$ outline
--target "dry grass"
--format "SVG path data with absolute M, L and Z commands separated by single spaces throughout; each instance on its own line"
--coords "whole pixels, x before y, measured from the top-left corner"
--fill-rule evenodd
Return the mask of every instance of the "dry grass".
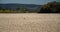
M 42 14 L 30 13 L 24 13 L 26 14 L 20 13 L 22 14 L 0 14 L 0 32 L 60 32 L 60 14 Z

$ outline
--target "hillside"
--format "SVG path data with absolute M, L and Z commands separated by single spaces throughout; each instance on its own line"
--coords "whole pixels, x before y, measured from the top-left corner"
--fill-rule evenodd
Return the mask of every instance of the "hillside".
M 11 3 L 7 4 L 0 4 L 0 7 L 3 9 L 7 9 L 5 8 L 12 9 L 22 8 L 33 9 L 37 9 L 41 7 L 41 5 L 29 4 L 20 4 Z

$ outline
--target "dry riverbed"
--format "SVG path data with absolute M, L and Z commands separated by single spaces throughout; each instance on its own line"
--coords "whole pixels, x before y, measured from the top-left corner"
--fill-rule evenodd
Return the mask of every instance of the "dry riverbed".
M 24 14 L 22 13 L 18 14 L 20 13 L 12 14 L 13 13 L 9 14 L 3 14 L 5 13 L 2 14 L 1 12 L 0 17 L 0 32 L 60 32 L 60 14 L 43 14 L 31 13 L 26 13 Z

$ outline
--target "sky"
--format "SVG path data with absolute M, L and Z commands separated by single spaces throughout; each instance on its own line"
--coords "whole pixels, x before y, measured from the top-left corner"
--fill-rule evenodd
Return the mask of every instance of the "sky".
M 60 0 L 0 0 L 0 3 L 4 4 L 11 3 L 15 3 L 26 4 L 37 4 L 42 5 L 52 1 L 60 1 Z

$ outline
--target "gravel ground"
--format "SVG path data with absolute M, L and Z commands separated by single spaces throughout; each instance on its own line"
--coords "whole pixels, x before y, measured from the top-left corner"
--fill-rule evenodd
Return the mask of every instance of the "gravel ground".
M 26 14 L 20 13 L 13 14 L 11 13 L 12 14 L 7 14 L 1 13 L 0 16 L 0 32 L 60 32 L 60 14 L 42 14 L 30 13 L 24 13 Z

